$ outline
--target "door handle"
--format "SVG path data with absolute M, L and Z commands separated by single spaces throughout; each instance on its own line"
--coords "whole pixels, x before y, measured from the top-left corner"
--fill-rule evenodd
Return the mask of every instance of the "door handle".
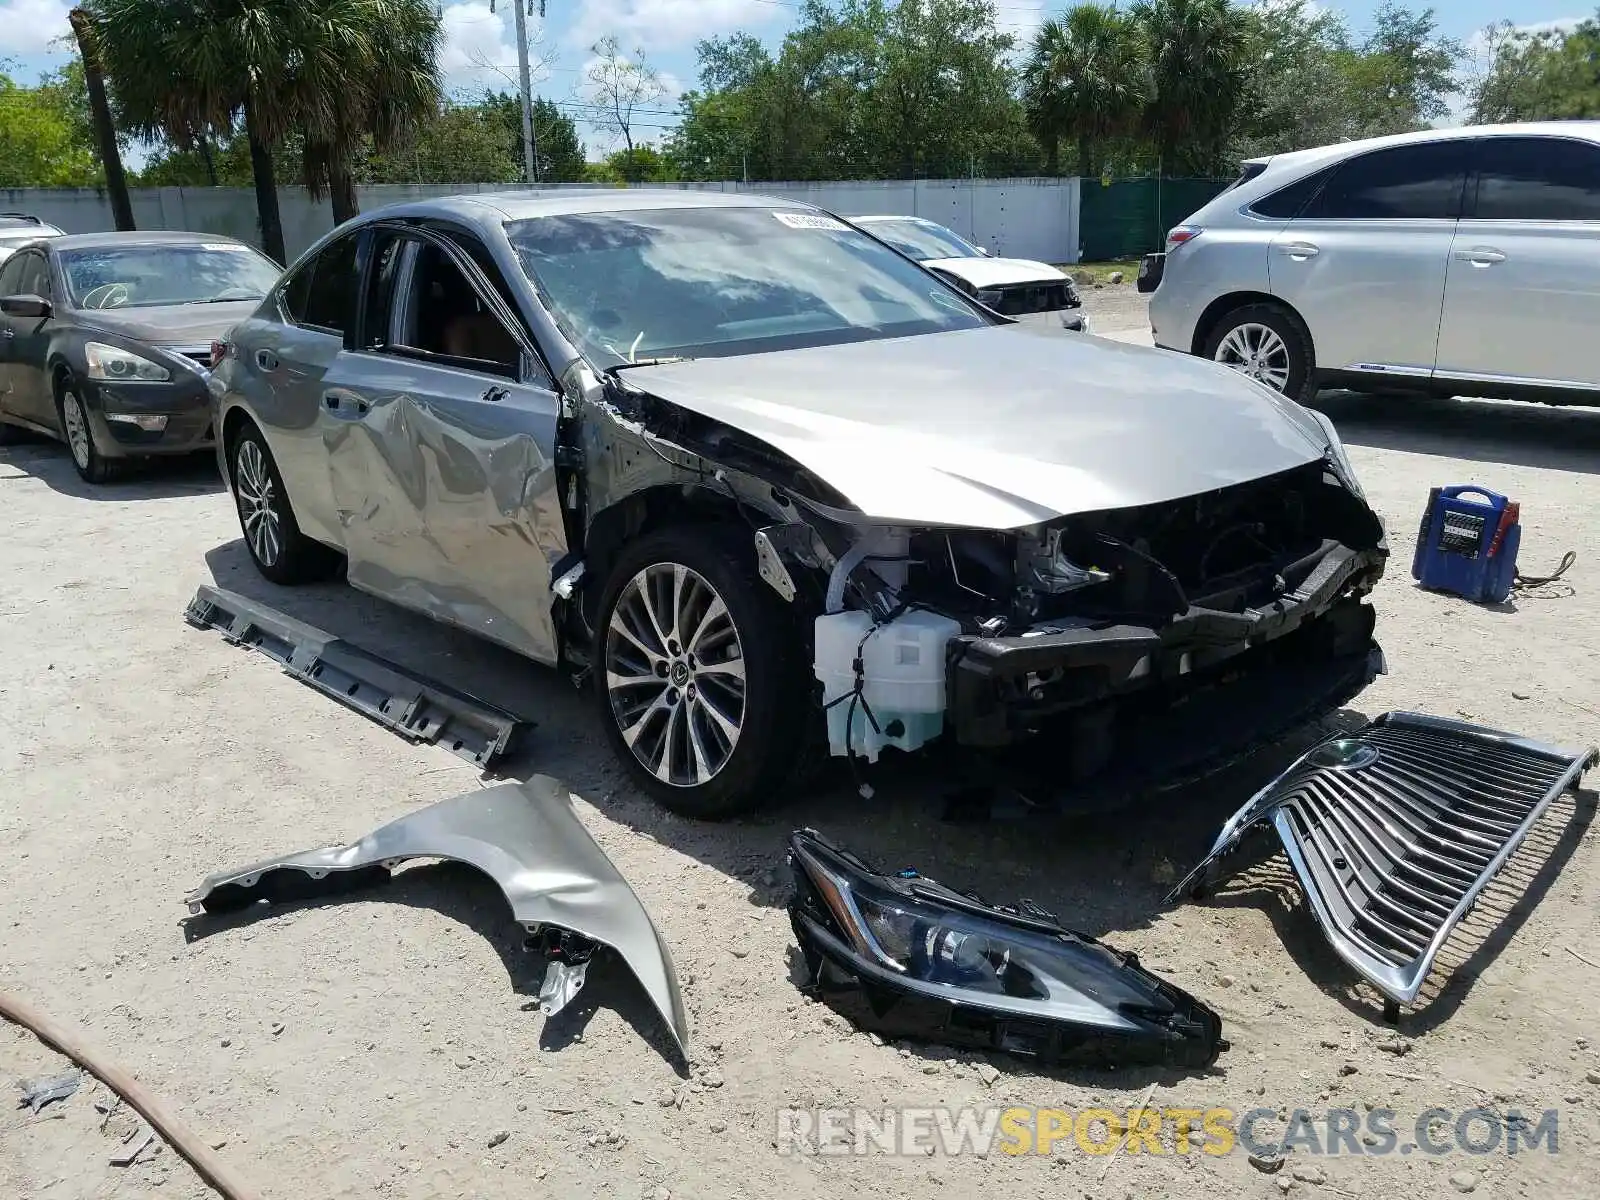
M 1457 257 L 1466 260 L 1474 266 L 1481 268 L 1504 262 L 1507 257 L 1505 253 L 1491 247 L 1475 247 L 1457 252 Z
M 509 389 L 499 385 L 492 385 L 482 393 L 481 399 L 487 402 L 498 402 L 508 398 L 510 394 Z
M 370 410 L 370 404 L 364 400 L 338 392 L 330 391 L 323 394 L 324 407 L 333 415 L 343 419 L 358 419 L 366 415 Z
M 265 371 L 275 370 L 279 365 L 279 361 L 274 353 L 266 349 L 258 349 L 255 354 L 255 360 L 259 368 Z
M 1315 257 L 1320 253 L 1320 249 L 1317 245 L 1307 242 L 1292 242 L 1282 245 L 1282 251 L 1291 257 L 1299 261 Z

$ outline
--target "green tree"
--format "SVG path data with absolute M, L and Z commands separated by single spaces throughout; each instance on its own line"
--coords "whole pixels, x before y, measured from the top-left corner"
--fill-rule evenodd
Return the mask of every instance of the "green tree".
M 630 183 L 669 182 L 675 178 L 671 168 L 670 160 L 650 145 L 637 145 L 630 149 L 619 150 L 607 155 L 604 165 L 605 180 Z
M 1487 29 L 1488 66 L 1469 88 L 1473 121 L 1483 123 L 1565 119 L 1589 119 L 1600 117 L 1600 13 L 1569 31 L 1521 31 L 1506 22 Z
M 1071 8 L 1061 19 L 1046 21 L 1036 34 L 1023 73 L 1023 93 L 1029 127 L 1046 152 L 1047 172 L 1057 174 L 1060 141 L 1075 142 L 1079 174 L 1097 177 L 1101 174 L 1102 152 L 1108 139 L 1127 135 L 1136 129 L 1149 93 L 1145 45 L 1138 27 L 1112 5 L 1088 3 Z
M 1346 82 L 1345 100 L 1349 108 L 1353 136 L 1366 137 L 1423 129 L 1449 112 L 1449 97 L 1457 90 L 1457 70 L 1465 55 L 1461 43 L 1439 34 L 1433 8 L 1415 12 L 1386 1 L 1376 12 L 1373 31 L 1358 48 L 1340 55 Z
M 1140 0 L 1131 11 L 1150 48 L 1151 88 L 1143 123 L 1156 151 L 1161 170 L 1170 175 L 1212 173 L 1225 166 L 1225 147 L 1235 128 L 1245 96 L 1249 34 L 1248 16 L 1225 0 Z
M 74 111 L 70 95 L 57 78 L 48 77 L 35 87 L 20 86 L 8 75 L 0 71 L 0 188 L 89 186 L 103 182 L 86 129 Z
M 667 146 L 676 171 L 689 178 L 814 179 L 1008 173 L 1037 166 L 1039 149 L 1026 127 L 1008 58 L 1013 41 L 997 29 L 995 5 L 985 0 L 803 0 L 796 25 L 775 57 L 749 35 L 737 34 L 700 43 L 700 85 L 680 99 L 681 124 Z
M 573 119 L 562 112 L 554 102 L 542 97 L 535 97 L 532 106 L 532 122 L 537 151 L 538 179 L 542 182 L 581 182 L 585 179 L 586 152 Z M 519 99 L 513 94 L 490 91 L 480 103 L 491 114 L 503 129 L 511 155 L 520 165 L 522 132 Z
M 1244 99 L 1232 138 L 1232 157 L 1245 158 L 1331 144 L 1354 136 L 1347 72 L 1351 47 L 1344 20 L 1336 11 L 1301 0 L 1282 0 L 1247 10 L 1251 19 Z
M 293 27 L 297 52 L 289 70 L 293 115 L 304 136 L 303 179 L 314 199 L 330 194 L 335 225 L 358 214 L 355 178 L 368 151 L 391 155 L 403 151 L 422 124 L 438 119 L 443 98 L 437 58 L 441 36 L 440 14 L 432 0 L 298 0 L 300 11 Z
M 247 140 L 263 247 L 271 258 L 286 260 L 272 150 L 290 134 L 299 119 L 297 85 L 303 89 L 303 72 L 295 72 L 296 59 L 305 52 L 299 40 L 304 17 L 295 0 L 127 0 L 94 0 L 92 14 L 102 59 L 126 131 L 151 140 L 164 139 L 179 151 L 193 151 L 240 119 Z

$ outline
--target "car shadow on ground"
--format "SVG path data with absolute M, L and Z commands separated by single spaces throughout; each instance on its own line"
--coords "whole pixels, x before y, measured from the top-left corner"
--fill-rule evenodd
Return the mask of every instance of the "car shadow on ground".
M 123 501 L 167 498 L 172 496 L 212 494 L 224 489 L 212 451 L 129 462 L 116 477 L 104 484 L 87 484 L 77 472 L 65 445 L 40 436 L 0 448 L 0 479 L 29 475 L 64 496 L 101 501 Z
M 1344 391 L 1325 391 L 1318 396 L 1315 406 L 1332 419 L 1344 440 L 1356 445 L 1502 465 L 1506 464 L 1600 474 L 1600 409 L 1561 407 L 1521 402 L 1401 395 L 1370 395 Z

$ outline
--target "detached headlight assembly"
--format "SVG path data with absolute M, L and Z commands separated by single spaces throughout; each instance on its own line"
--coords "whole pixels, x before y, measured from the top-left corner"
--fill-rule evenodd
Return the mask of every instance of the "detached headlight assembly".
M 85 344 L 88 378 L 109 382 L 167 382 L 172 376 L 167 368 L 146 358 L 121 348 L 97 342 L 91 341 Z
M 1327 439 L 1327 455 L 1332 465 L 1347 488 L 1360 499 L 1365 500 L 1365 495 L 1342 440 L 1333 422 L 1327 415 L 1316 409 L 1307 409 L 1321 427 Z
M 789 913 L 806 962 L 809 986 L 820 999 L 861 1028 L 880 1034 L 1011 1053 L 1053 1062 L 1111 1065 L 1142 1063 L 1197 1069 L 1211 1065 L 1224 1047 L 1220 1018 L 1202 1003 L 1141 968 L 1137 959 L 1063 927 L 1043 911 L 996 908 L 908 871 L 894 878 L 879 874 L 814 832 L 804 829 L 791 836 L 789 856 L 796 889 Z

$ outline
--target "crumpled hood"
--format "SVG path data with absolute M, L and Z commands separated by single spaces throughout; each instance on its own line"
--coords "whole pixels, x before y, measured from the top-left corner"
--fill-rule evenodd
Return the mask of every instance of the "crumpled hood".
M 923 266 L 956 275 L 978 288 L 986 288 L 1025 283 L 1058 282 L 1067 278 L 1066 274 L 1057 268 L 1044 263 L 1017 259 L 981 257 L 963 257 L 924 261 Z
M 80 311 L 80 319 L 86 325 L 93 325 L 128 338 L 159 346 L 200 346 L 221 339 L 234 327 L 249 317 L 260 304 L 260 299 L 251 300 Z
M 872 517 L 893 523 L 999 529 L 1024 527 L 1065 515 L 1150 504 L 1206 492 L 1293 468 L 1324 456 L 1326 436 L 1310 412 L 1246 377 L 1207 360 L 1090 337 L 1070 338 L 1023 324 L 637 368 L 623 376 L 631 386 L 760 439 L 800 463 Z

